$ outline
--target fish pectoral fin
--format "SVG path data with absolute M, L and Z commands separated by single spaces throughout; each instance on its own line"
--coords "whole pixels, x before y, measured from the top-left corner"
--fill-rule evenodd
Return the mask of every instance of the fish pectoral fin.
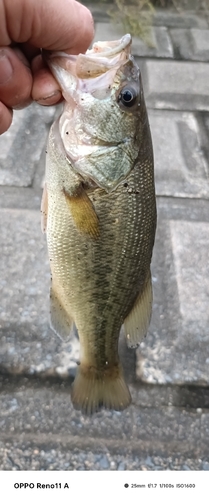
M 100 234 L 98 217 L 95 211 L 93 204 L 86 193 L 83 187 L 81 185 L 78 190 L 72 196 L 68 194 L 64 187 L 63 191 L 68 205 L 69 206 L 74 223 L 78 230 L 82 233 L 87 234 L 93 238 L 98 238 Z
M 46 182 L 44 185 L 42 197 L 41 204 L 41 228 L 43 233 L 45 233 L 47 229 L 47 225 L 48 207 L 48 198 Z
M 131 395 L 123 377 L 122 368 L 118 365 L 103 371 L 96 369 L 92 366 L 85 365 L 81 362 L 77 369 L 76 376 L 72 386 L 71 400 L 75 409 L 79 409 L 85 414 L 90 415 L 103 407 L 107 409 L 112 409 L 118 411 L 125 409 L 131 402 Z
M 52 287 L 50 290 L 50 325 L 53 331 L 60 337 L 64 340 L 67 341 L 75 330 L 76 328 L 73 320 L 63 307 L 56 295 Z
M 124 321 L 124 327 L 126 339 L 128 347 L 132 347 L 133 348 L 138 346 L 147 333 L 151 317 L 152 303 L 152 289 L 151 276 L 150 271 L 148 277 L 142 293 L 139 294 L 131 311 Z

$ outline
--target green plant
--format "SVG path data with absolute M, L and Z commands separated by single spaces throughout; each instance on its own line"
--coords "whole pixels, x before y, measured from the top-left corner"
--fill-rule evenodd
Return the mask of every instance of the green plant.
M 127 3 L 127 0 L 114 0 L 114 7 L 109 10 L 109 13 L 114 22 L 120 22 L 123 26 L 125 31 L 131 33 L 132 36 L 137 36 L 144 40 L 149 46 L 153 46 L 153 43 L 151 39 L 151 28 L 153 15 L 155 11 L 151 0 L 132 0 L 131 3 Z

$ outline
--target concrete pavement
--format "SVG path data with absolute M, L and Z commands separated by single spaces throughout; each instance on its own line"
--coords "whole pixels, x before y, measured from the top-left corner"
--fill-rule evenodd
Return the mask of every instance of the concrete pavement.
M 148 336 L 136 352 L 127 349 L 122 338 L 120 348 L 126 376 L 131 388 L 133 403 L 124 413 L 104 411 L 90 418 L 83 416 L 72 408 L 69 392 L 79 354 L 79 344 L 76 337 L 65 345 L 51 332 L 48 323 L 48 297 L 50 276 L 45 239 L 40 230 L 40 203 L 44 172 L 45 146 L 49 127 L 57 111 L 53 108 L 46 109 L 35 105 L 16 113 L 12 128 L 0 138 L 0 289 L 1 293 L 0 318 L 0 470 L 209 470 L 209 316 L 208 307 L 209 285 L 208 245 L 209 237 L 209 42 L 209 28 L 207 19 L 192 12 L 182 14 L 158 10 L 154 18 L 152 36 L 155 46 L 149 47 L 135 37 L 133 47 L 142 73 L 154 145 L 158 215 L 158 226 L 152 266 L 154 294 L 153 314 Z M 122 27 L 111 24 L 105 8 L 95 4 L 91 6 L 96 21 L 96 39 L 116 39 L 123 33 Z

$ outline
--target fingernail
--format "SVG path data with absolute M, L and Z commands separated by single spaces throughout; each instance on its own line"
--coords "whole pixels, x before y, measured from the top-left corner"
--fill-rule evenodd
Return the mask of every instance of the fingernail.
M 49 95 L 48 96 L 37 99 L 36 100 L 39 104 L 44 105 L 52 105 L 57 103 L 61 100 L 62 96 L 62 95 L 61 91 L 57 90 L 58 91 L 55 91 Z
M 1 51 L 0 52 L 0 84 L 3 85 L 7 83 L 7 82 L 11 77 L 13 73 L 13 69 L 11 64 L 8 58 L 5 54 L 3 50 Z

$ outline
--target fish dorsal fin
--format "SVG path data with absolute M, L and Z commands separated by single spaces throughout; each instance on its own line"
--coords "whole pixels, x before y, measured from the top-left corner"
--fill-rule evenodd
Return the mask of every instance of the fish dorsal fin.
M 151 276 L 150 271 L 148 277 L 142 293 L 139 294 L 131 311 L 124 321 L 124 329 L 128 347 L 132 347 L 133 348 L 138 346 L 147 333 L 151 317 L 152 301 L 152 289 Z
M 53 287 L 51 287 L 50 292 L 50 325 L 53 331 L 60 337 L 64 340 L 67 341 L 75 330 L 74 321 L 66 311 L 58 299 L 55 292 L 54 293 Z
M 48 198 L 46 182 L 44 185 L 42 197 L 41 204 L 41 228 L 43 233 L 45 233 L 47 229 L 47 225 L 48 207 Z

